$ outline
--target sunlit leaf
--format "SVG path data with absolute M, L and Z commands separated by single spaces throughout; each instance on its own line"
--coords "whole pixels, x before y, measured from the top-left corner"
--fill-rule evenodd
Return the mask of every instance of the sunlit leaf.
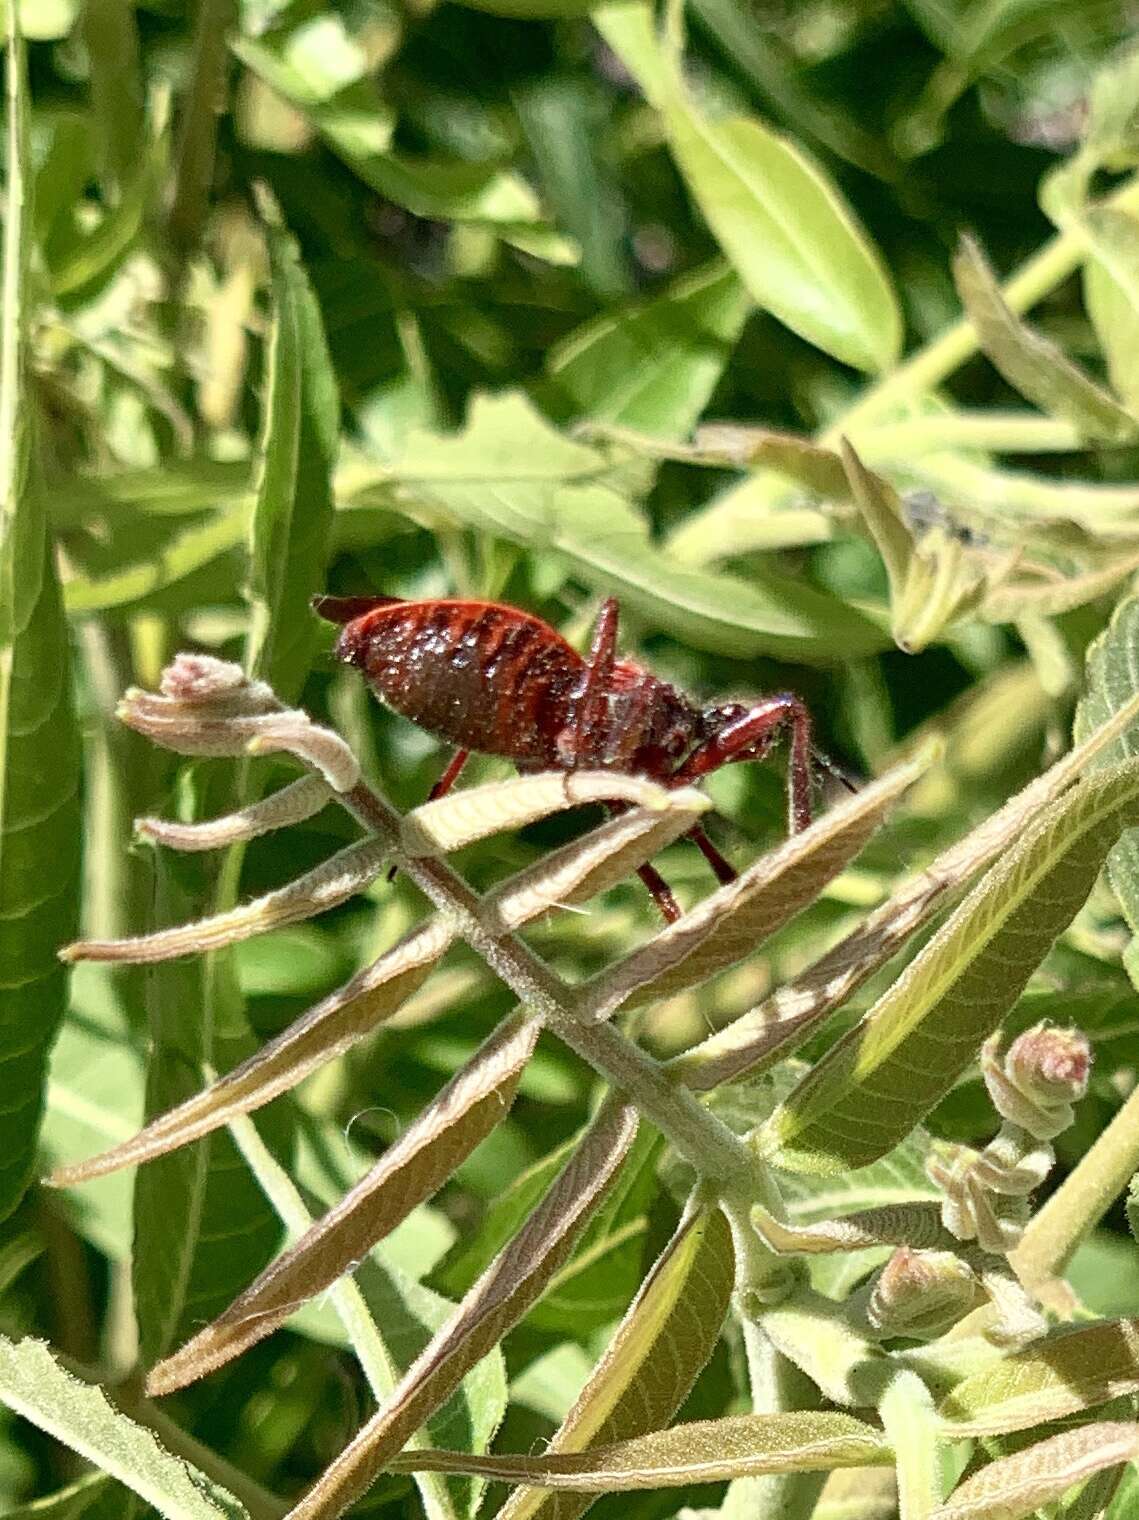
M 965 1378 L 943 1401 L 939 1409 L 948 1437 L 995 1435 L 1026 1429 L 1073 1414 L 1139 1390 L 1139 1321 L 1124 1319 L 1059 1330 L 1027 1350 L 1001 1360 L 1000 1365 Z
M 385 471 L 397 505 L 459 521 L 534 550 L 558 553 L 589 583 L 619 596 L 645 620 L 702 648 L 745 658 L 763 653 L 806 659 L 848 656 L 882 647 L 885 636 L 868 617 L 813 587 L 772 573 L 750 570 L 746 580 L 688 569 L 674 563 L 651 542 L 646 522 L 624 497 L 606 484 L 609 468 L 602 454 L 555 431 L 517 394 L 474 398 L 464 431 L 447 437 L 416 431 L 404 451 Z
M 57 1363 L 45 1343 L 33 1340 L 12 1341 L 0 1337 L 0 1401 L 140 1495 L 168 1520 L 216 1520 L 220 1515 L 233 1520 L 248 1520 L 247 1512 L 239 1502 L 184 1461 L 164 1450 L 152 1433 L 112 1407 L 100 1389 L 80 1382 Z
M 570 334 L 547 356 L 544 395 L 564 415 L 625 426 L 668 437 L 685 437 L 696 423 L 728 361 L 750 305 L 736 275 L 717 262 L 686 276 L 651 300 L 601 316 Z
M 78 809 L 79 737 L 72 701 L 69 647 L 41 490 L 33 472 L 31 433 L 36 402 L 27 385 L 25 285 L 29 251 L 25 58 L 11 11 L 4 65 L 7 97 L 6 205 L 3 233 L 3 310 L 0 324 L 0 903 L 0 1088 L 0 1218 L 17 1205 L 31 1174 L 42 1104 L 48 1050 L 66 1003 L 66 976 L 55 955 L 56 946 L 73 935 L 76 923 L 81 832 Z
M 1123 1465 L 1139 1456 L 1139 1427 L 1130 1422 L 1104 1422 L 1083 1425 L 1060 1433 L 988 1464 L 956 1488 L 946 1503 L 933 1511 L 932 1520 L 1017 1520 L 1062 1497 L 1068 1489 L 1102 1471 Z
M 396 1470 L 415 1470 L 418 1465 L 444 1471 L 476 1471 L 505 1481 L 601 1493 L 692 1484 L 779 1472 L 827 1471 L 840 1467 L 891 1463 L 893 1455 L 880 1432 L 850 1416 L 837 1413 L 805 1412 L 767 1415 L 743 1415 L 685 1425 L 634 1438 L 609 1447 L 542 1457 L 490 1457 L 474 1459 L 452 1452 L 420 1452 L 388 1462 Z
M 655 44 L 646 28 L 636 49 L 630 31 L 607 31 L 607 39 L 635 75 L 651 78 L 650 100 L 662 112 L 670 147 L 685 183 L 720 245 L 755 301 L 808 341 L 857 368 L 876 371 L 889 367 L 901 344 L 901 321 L 893 291 L 879 256 L 823 171 L 797 146 L 754 117 L 709 118 L 691 98 L 673 61 L 644 61 L 640 55 Z

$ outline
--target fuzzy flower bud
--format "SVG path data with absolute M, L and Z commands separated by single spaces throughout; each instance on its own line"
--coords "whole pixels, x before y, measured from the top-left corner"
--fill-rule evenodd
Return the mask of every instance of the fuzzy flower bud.
M 987 1041 L 981 1052 L 981 1069 L 990 1097 L 1001 1116 L 1041 1140 L 1050 1140 L 1073 1121 L 1072 1105 L 1085 1094 L 1091 1062 L 1090 1043 L 1079 1030 L 1054 1028 L 1042 1022 L 1016 1038 L 1001 1061 L 999 1054 L 999 1034 Z
M 978 1279 L 970 1267 L 951 1252 L 915 1250 L 909 1247 L 900 1247 L 894 1252 L 881 1271 L 867 1307 L 867 1316 L 871 1324 L 884 1335 L 931 1339 L 941 1334 L 975 1306 L 980 1295 Z
M 328 785 L 338 792 L 349 791 L 359 780 L 359 765 L 347 744 L 338 735 L 313 723 L 303 711 L 284 708 L 266 682 L 249 679 L 239 665 L 202 654 L 180 653 L 162 673 L 159 694 L 130 688 L 119 705 L 118 715 L 125 724 L 157 744 L 188 756 L 237 756 L 286 750 L 321 772 Z

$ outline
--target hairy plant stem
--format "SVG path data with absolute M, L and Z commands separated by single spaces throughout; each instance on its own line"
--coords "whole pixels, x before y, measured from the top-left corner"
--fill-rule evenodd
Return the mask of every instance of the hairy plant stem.
M 573 993 L 515 934 L 491 934 L 482 926 L 478 895 L 441 859 L 434 857 L 401 857 L 399 815 L 363 781 L 339 798 L 364 827 L 391 842 L 400 859 L 400 867 L 439 910 L 457 925 L 463 937 L 512 991 L 577 1054 L 622 1091 L 708 1181 L 746 1189 L 749 1179 L 761 1197 L 763 1171 L 741 1140 L 702 1105 L 697 1096 L 673 1082 L 660 1065 L 609 1023 L 587 1023 L 576 1018 Z
M 1023 1285 L 1030 1290 L 1044 1286 L 1051 1279 L 1061 1274 L 1077 1247 L 1087 1237 L 1139 1166 L 1139 1091 L 1138 1087 L 1068 1176 L 1029 1222 L 1018 1245 L 1008 1258 Z

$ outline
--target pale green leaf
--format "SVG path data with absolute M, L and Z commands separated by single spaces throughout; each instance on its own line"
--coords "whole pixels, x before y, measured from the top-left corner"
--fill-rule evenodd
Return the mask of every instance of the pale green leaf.
M 672 1418 L 717 1343 L 734 1282 L 734 1258 L 729 1228 L 721 1211 L 693 1212 L 681 1225 L 651 1271 L 546 1450 L 551 1453 L 579 1451 L 589 1447 L 606 1447 L 664 1425 Z M 500 1520 L 524 1520 L 540 1511 L 549 1520 L 575 1520 L 589 1505 L 583 1498 L 524 1488 L 512 1494 L 500 1513 Z
M 475 1471 L 504 1481 L 600 1493 L 701 1483 L 772 1473 L 826 1471 L 841 1467 L 888 1464 L 894 1457 L 880 1432 L 846 1414 L 806 1412 L 734 1416 L 674 1427 L 585 1452 L 531 1457 L 492 1456 L 475 1460 L 454 1452 L 417 1452 L 388 1462 L 393 1470 Z
M 57 1363 L 45 1343 L 33 1340 L 12 1341 L 0 1337 L 0 1401 L 140 1495 L 167 1520 L 248 1520 L 247 1512 L 238 1501 L 185 1462 L 164 1450 L 152 1433 L 115 1409 L 100 1389 L 80 1382 Z
M 1087 897 L 1105 857 L 1124 827 L 1136 821 L 1139 767 L 1130 764 L 1088 777 L 1080 786 L 1044 810 L 1014 847 L 986 876 L 859 1025 L 833 1047 L 764 1128 L 760 1148 L 793 1169 L 829 1171 L 866 1164 L 889 1151 L 942 1098 L 1022 992 L 1030 976 Z
M 1117 443 L 1135 435 L 1137 422 L 1119 402 L 1071 361 L 1056 345 L 1033 330 L 1006 304 L 996 280 L 976 242 L 964 237 L 954 261 L 954 275 L 962 301 L 977 333 L 981 347 L 1009 384 L 1050 414 L 1072 421 L 1086 439 Z
M 822 350 L 862 370 L 880 371 L 889 367 L 898 354 L 902 335 L 901 318 L 890 282 L 879 256 L 829 178 L 800 148 L 754 117 L 710 119 L 689 96 L 676 60 L 659 58 L 647 4 L 631 24 L 626 18 L 602 31 L 662 114 L 670 147 L 685 183 L 722 249 L 757 304 Z
M 474 398 L 464 430 L 450 437 L 415 431 L 403 452 L 384 473 L 395 504 L 428 521 L 455 520 L 536 551 L 556 552 L 588 583 L 619 596 L 646 621 L 701 648 L 746 659 L 763 653 L 808 660 L 851 657 L 884 647 L 885 635 L 867 616 L 825 593 L 786 576 L 752 568 L 747 580 L 690 569 L 676 564 L 651 541 L 645 519 L 608 483 L 608 465 L 600 453 L 555 431 L 520 395 Z
M 1067 1490 L 1101 1472 L 1120 1467 L 1139 1456 L 1139 1425 L 1122 1421 L 1086 1424 L 1060 1433 L 990 1463 L 955 1489 L 945 1504 L 933 1510 L 930 1520 L 1018 1520 L 1061 1498 Z
M 3 232 L 3 296 L 0 332 L 0 1092 L 0 1218 L 15 1208 L 31 1175 L 41 1112 L 48 1050 L 66 1003 L 66 976 L 54 952 L 73 935 L 76 922 L 81 832 L 78 809 L 79 737 L 72 700 L 70 653 L 43 502 L 32 469 L 30 434 L 36 402 L 26 386 L 26 284 L 29 232 L 25 58 L 12 13 L 4 61 L 7 95 L 6 213 Z
M 947 1438 L 998 1435 L 1026 1429 L 1079 1412 L 1139 1390 L 1139 1320 L 1123 1319 L 1058 1330 L 1027 1350 L 1002 1359 L 995 1367 L 969 1375 L 946 1396 L 939 1408 Z

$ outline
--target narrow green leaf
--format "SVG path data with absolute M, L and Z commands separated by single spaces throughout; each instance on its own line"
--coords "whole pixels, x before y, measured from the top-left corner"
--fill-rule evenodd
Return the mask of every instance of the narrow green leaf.
M 626 308 L 608 312 L 571 333 L 551 351 L 546 362 L 547 381 L 539 394 L 560 415 L 624 426 L 667 438 L 686 438 L 697 422 L 727 364 L 751 304 L 734 273 L 717 261 L 681 278 L 660 295 Z
M 945 1504 L 932 1512 L 929 1520 L 1018 1520 L 1061 1498 L 1067 1490 L 1101 1472 L 1120 1467 L 1139 1456 L 1139 1426 L 1131 1422 L 1099 1422 L 1064 1431 L 990 1463 L 958 1486 Z
M 741 1415 L 677 1426 L 602 1448 L 543 1457 L 496 1456 L 474 1459 L 460 1453 L 423 1451 L 389 1460 L 391 1470 L 472 1471 L 505 1481 L 600 1493 L 714 1482 L 773 1473 L 823 1471 L 844 1467 L 889 1464 L 894 1457 L 881 1433 L 848 1415 L 823 1411 L 764 1415 Z
M 44 1342 L 29 1340 L 14 1342 L 0 1336 L 0 1401 L 134 1491 L 168 1520 L 248 1520 L 246 1509 L 234 1498 L 178 1457 L 166 1453 L 152 1433 L 115 1409 L 98 1387 L 83 1384 L 59 1365 Z
M 1132 763 L 1088 777 L 1079 787 L 1043 811 L 1022 838 L 988 874 L 859 1025 L 834 1046 L 773 1117 L 760 1138 L 761 1151 L 793 1169 L 830 1171 L 872 1162 L 901 1140 L 947 1091 L 1022 992 L 1030 976 L 1087 897 L 1105 857 L 1123 828 L 1138 821 L 1139 766 Z
M 939 1407 L 947 1439 L 999 1435 L 1032 1427 L 1092 1408 L 1109 1400 L 1139 1391 L 1139 1320 L 1121 1319 L 1057 1331 L 1025 1351 L 1003 1359 L 995 1367 L 969 1375 L 948 1394 Z
M 97 158 L 104 180 L 114 192 L 124 193 L 137 164 L 139 143 L 144 140 L 144 90 L 140 66 L 138 30 L 135 19 L 135 0 L 88 0 L 82 14 L 82 34 L 89 61 L 92 116 L 97 143 Z
M 689 1214 L 647 1276 L 572 1408 L 546 1448 L 549 1454 L 609 1446 L 664 1426 L 676 1412 L 717 1343 L 734 1284 L 734 1258 L 730 1231 L 722 1212 L 715 1208 Z M 576 1520 L 591 1501 L 567 1495 L 554 1496 L 540 1489 L 520 1489 L 510 1497 L 500 1513 L 500 1520 L 527 1520 L 539 1511 L 549 1520 Z
M 1134 437 L 1138 423 L 1122 405 L 1068 358 L 1054 343 L 1038 334 L 1019 318 L 1004 301 L 999 286 L 978 245 L 971 238 L 963 237 L 952 267 L 960 296 L 982 348 L 1008 383 L 1047 412 L 1071 421 L 1086 439 L 1115 443 Z
M 168 242 L 183 260 L 197 249 L 207 218 L 214 175 L 219 120 L 224 108 L 229 78 L 227 45 L 229 32 L 237 20 L 238 0 L 201 0 L 196 9 L 191 63 L 182 92 L 179 135 L 165 229 Z
M 81 833 L 78 808 L 79 738 L 72 702 L 70 653 L 43 504 L 32 470 L 30 437 L 37 401 L 27 386 L 27 263 L 29 256 L 28 108 L 24 51 L 13 6 L 8 6 L 5 69 L 7 100 L 7 152 L 0 333 L 0 905 L 0 1189 L 0 1219 L 16 1206 L 31 1175 L 41 1112 L 48 1051 L 66 1003 L 66 976 L 55 955 L 56 946 L 74 934 L 77 914 Z
M 1089 316 L 1102 349 L 1112 387 L 1132 411 L 1139 403 L 1139 221 L 1129 212 L 1104 207 L 1088 213 L 1084 219 L 1094 252 L 1083 265 L 1084 294 Z
M 308 603 L 322 583 L 332 516 L 331 474 L 339 437 L 339 404 L 320 313 L 293 238 L 270 216 L 268 237 L 273 289 L 273 325 L 269 341 L 259 481 L 251 528 L 249 593 L 253 611 L 246 655 L 248 671 L 269 683 L 286 702 L 295 699 L 311 664 L 319 630 Z
M 757 946 L 817 897 L 823 886 L 847 866 L 877 829 L 889 809 L 920 774 L 925 762 L 921 758 L 897 768 L 824 814 L 805 832 L 797 834 L 697 905 L 639 949 L 599 974 L 584 993 L 588 1017 L 605 1018 L 628 999 L 634 1007 L 697 985 L 753 952 Z
M 93 1472 L 54 1493 L 7 1510 L 6 1520 L 132 1520 L 137 1510 L 137 1502 L 131 1494 L 125 1493 L 102 1473 Z
M 522 1071 L 537 1041 L 539 1025 L 517 1013 L 496 1032 L 417 1117 L 370 1171 L 327 1213 L 264 1271 L 219 1317 L 151 1371 L 147 1387 L 152 1396 L 164 1394 L 206 1375 L 273 1331 L 301 1302 L 318 1294 L 359 1260 L 440 1186 L 509 1112 Z
M 369 1487 L 427 1416 L 448 1396 L 464 1374 L 521 1318 L 569 1256 L 582 1229 L 613 1183 L 637 1132 L 637 1111 L 610 1098 L 603 1104 L 584 1140 L 527 1222 L 458 1306 L 454 1315 L 411 1368 L 392 1395 L 293 1510 L 289 1520 L 332 1520 Z

